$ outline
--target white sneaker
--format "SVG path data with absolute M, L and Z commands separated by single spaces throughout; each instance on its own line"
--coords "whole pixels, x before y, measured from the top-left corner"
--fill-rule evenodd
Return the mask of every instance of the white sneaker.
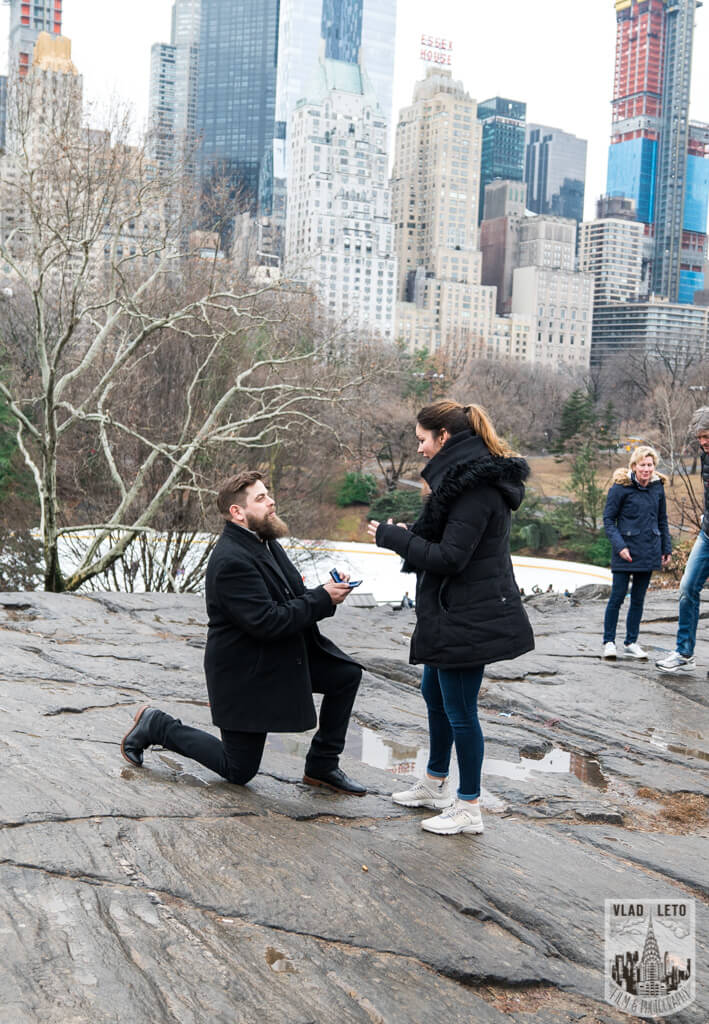
M 421 823 L 422 829 L 441 835 L 450 835 L 460 833 L 467 833 L 480 834 L 484 831 L 479 802 L 473 803 L 457 799 L 453 805 L 435 817 L 424 819 Z
M 423 780 L 418 780 L 411 789 L 397 792 L 392 794 L 392 800 L 397 804 L 408 807 L 423 807 L 436 810 L 446 808 L 454 803 L 454 798 L 450 791 L 448 778 L 437 780 L 427 777 Z
M 630 644 L 624 644 L 624 654 L 629 657 L 639 659 L 648 659 L 648 655 L 636 641 Z
M 655 662 L 656 667 L 662 671 L 667 673 L 694 672 L 696 669 L 696 659 L 692 656 L 686 657 L 675 651 L 668 656 Z
M 602 658 L 609 660 L 616 660 L 617 652 L 615 642 L 611 642 L 604 643 L 603 649 Z

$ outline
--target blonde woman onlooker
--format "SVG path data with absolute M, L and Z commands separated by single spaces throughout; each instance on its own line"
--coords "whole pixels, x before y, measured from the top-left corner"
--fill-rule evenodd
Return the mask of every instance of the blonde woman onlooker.
M 632 589 L 626 623 L 624 653 L 632 658 L 647 659 L 647 654 L 637 642 L 645 597 L 653 571 L 670 565 L 672 547 L 668 524 L 664 486 L 666 478 L 656 470 L 658 455 L 650 446 L 642 445 L 635 448 L 630 457 L 629 467 L 616 470 L 607 498 L 603 517 L 605 530 L 613 550 L 611 565 L 613 580 L 611 593 L 605 612 L 602 658 L 615 660 L 617 653 L 615 639 L 619 613 L 632 577 Z

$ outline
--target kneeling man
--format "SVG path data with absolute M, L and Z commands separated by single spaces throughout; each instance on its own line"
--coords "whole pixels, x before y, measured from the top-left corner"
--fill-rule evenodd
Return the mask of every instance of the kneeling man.
M 276 539 L 287 535 L 287 526 L 275 515 L 275 505 L 259 472 L 245 471 L 226 480 L 219 490 L 217 504 L 226 523 L 208 563 L 206 582 L 208 632 L 204 663 L 213 723 L 220 728 L 221 740 L 202 730 L 188 726 L 159 709 L 143 706 L 136 714 L 133 726 L 120 743 L 123 756 L 134 766 L 142 766 L 144 749 L 154 744 L 196 760 L 232 783 L 245 784 L 255 776 L 261 761 L 267 733 L 305 731 L 319 724 L 306 758 L 303 782 L 348 794 L 363 796 L 367 789 L 347 776 L 338 766 L 362 668 L 320 633 L 316 622 L 332 615 L 351 591 L 346 582 L 305 589 L 300 574 Z M 312 693 L 323 693 L 318 724 Z

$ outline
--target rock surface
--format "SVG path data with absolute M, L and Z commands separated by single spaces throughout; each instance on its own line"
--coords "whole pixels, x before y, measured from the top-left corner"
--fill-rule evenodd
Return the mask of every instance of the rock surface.
M 4 897 L 0 909 L 0 1024 L 168 1024 L 342 1024 L 427 1024 L 436 1020 L 485 1024 L 611 1024 L 632 1019 L 603 1002 L 605 899 L 697 900 L 697 1001 L 670 1020 L 698 1024 L 709 1021 L 709 951 L 706 931 L 709 692 L 704 670 L 681 678 L 663 676 L 645 662 L 599 661 L 602 596 L 591 591 L 583 601 L 543 596 L 527 601 L 538 649 L 520 660 L 489 666 L 480 701 L 486 741 L 484 836 L 442 838 L 420 831 L 421 813 L 392 805 L 389 795 L 424 754 L 427 721 L 418 688 L 419 671 L 406 662 L 413 615 L 404 611 L 343 607 L 324 629 L 366 666 L 343 765 L 370 788 L 363 800 L 314 791 L 300 783 L 307 736 L 272 736 L 260 772 L 248 787 L 232 787 L 201 767 L 167 751 L 150 750 L 140 771 L 122 761 L 118 744 L 139 704 L 151 702 L 195 725 L 211 728 L 201 665 L 205 633 L 203 600 L 192 596 L 109 594 L 74 595 L 0 594 L 0 769 L 0 875 Z M 650 594 L 641 640 L 653 656 L 674 645 L 676 594 Z M 699 639 L 698 662 L 709 665 L 709 644 Z

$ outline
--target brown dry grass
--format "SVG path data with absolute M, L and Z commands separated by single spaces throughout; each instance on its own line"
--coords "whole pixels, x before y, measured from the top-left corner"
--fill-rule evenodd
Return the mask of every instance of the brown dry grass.
M 642 787 L 637 790 L 637 796 L 643 799 L 651 800 L 661 805 L 661 817 L 670 824 L 705 827 L 709 822 L 709 800 L 705 797 L 698 794 L 678 792 L 674 793 L 663 793 L 647 787 Z
M 369 539 L 366 529 L 369 511 L 367 506 L 351 506 L 338 511 L 337 521 L 332 536 L 333 540 L 364 543 Z
M 566 456 L 558 462 L 555 456 L 530 456 L 528 460 L 531 470 L 529 485 L 541 496 L 546 498 L 559 497 L 569 498 L 570 494 L 566 488 L 570 479 L 570 457 Z M 670 525 L 688 524 L 686 507 L 683 514 L 683 505 L 686 506 L 687 493 L 685 485 L 676 477 L 674 483 L 668 483 L 666 490 Z M 614 455 L 609 466 L 607 462 L 602 465 L 598 475 L 600 485 L 608 489 L 611 485 L 613 472 L 625 463 L 621 455 Z M 695 494 L 702 500 L 703 490 L 699 473 L 692 478 Z

